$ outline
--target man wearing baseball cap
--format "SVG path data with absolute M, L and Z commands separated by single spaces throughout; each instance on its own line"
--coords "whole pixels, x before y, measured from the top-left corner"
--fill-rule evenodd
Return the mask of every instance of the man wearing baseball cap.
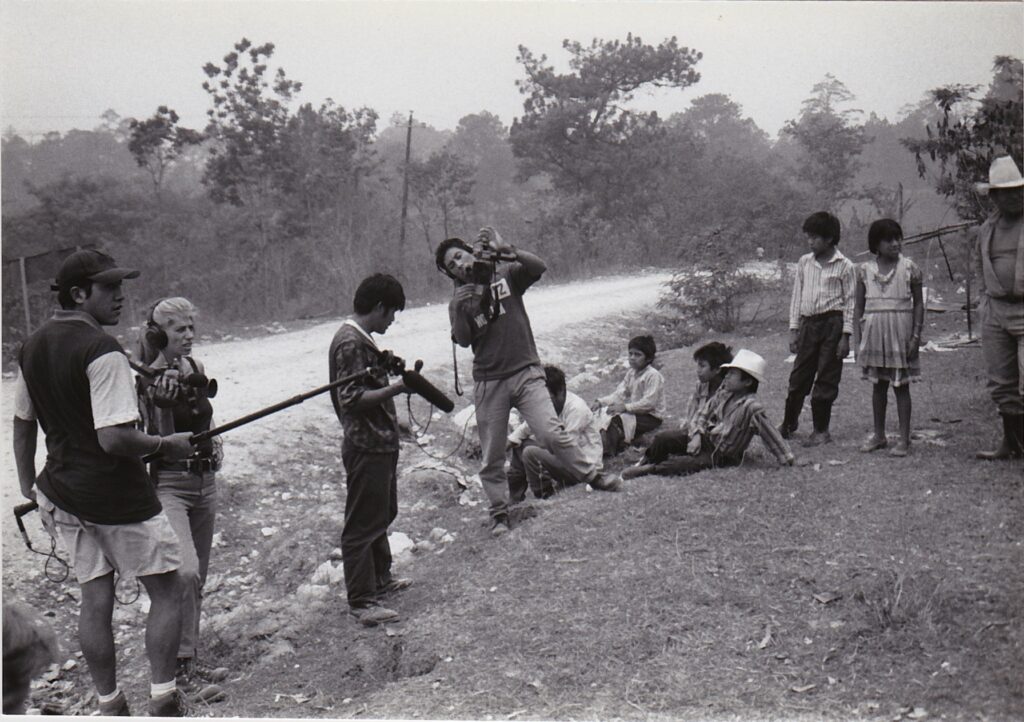
M 978 230 L 974 256 L 975 277 L 980 278 L 980 305 L 982 321 L 982 343 L 991 395 L 1002 418 L 1003 436 L 996 450 L 979 452 L 976 457 L 990 461 L 1024 457 L 1024 357 L 1021 350 L 1024 343 L 1024 180 L 1020 169 L 1009 155 L 995 158 L 990 167 L 988 183 L 977 183 L 977 191 L 991 198 L 996 210 Z
M 175 664 L 181 624 L 180 614 L 182 589 L 176 570 L 180 563 L 179 542 L 162 508 L 140 457 L 156 452 L 169 459 L 186 458 L 192 451 L 188 433 L 152 437 L 137 429 L 139 414 L 131 370 L 120 343 L 101 328 L 118 324 L 123 304 L 122 280 L 138 277 L 139 271 L 118 266 L 109 255 L 89 249 L 74 252 L 63 261 L 53 286 L 61 309 L 26 340 L 18 355 L 19 371 L 15 394 L 14 453 L 23 496 L 37 501 L 45 528 L 66 547 L 81 590 L 79 641 L 97 692 L 102 715 L 130 715 L 126 697 L 118 688 L 113 632 L 114 574 L 137 577 L 147 589 L 151 603 L 146 632 L 146 649 L 152 676 L 149 713 L 162 716 L 184 716 L 185 702 L 175 687 Z M 35 468 L 37 424 L 43 428 L 47 446 L 47 463 L 36 479 Z

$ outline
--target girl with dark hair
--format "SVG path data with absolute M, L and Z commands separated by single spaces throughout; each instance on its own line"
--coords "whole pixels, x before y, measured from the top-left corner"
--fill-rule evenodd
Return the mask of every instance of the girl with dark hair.
M 888 387 L 892 385 L 896 399 L 900 434 L 899 440 L 889 453 L 894 456 L 906 456 L 909 450 L 911 414 L 910 382 L 920 376 L 919 350 L 924 319 L 924 308 L 921 269 L 910 259 L 901 255 L 902 229 L 898 223 L 890 219 L 880 219 L 869 227 L 868 246 L 876 258 L 858 266 L 855 296 L 854 329 L 856 357 L 863 370 L 863 378 L 873 382 L 872 406 L 875 433 L 860 447 L 864 453 L 888 447 L 885 427 Z

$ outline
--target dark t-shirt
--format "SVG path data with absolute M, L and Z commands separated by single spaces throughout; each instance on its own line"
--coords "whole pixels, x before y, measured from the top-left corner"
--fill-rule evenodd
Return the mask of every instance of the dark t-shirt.
M 497 271 L 497 278 L 491 285 L 491 291 L 498 302 L 499 314 L 489 321 L 482 308 L 479 296 L 460 300 L 452 299 L 449 306 L 450 319 L 453 325 L 466 323 L 472 328 L 473 376 L 475 381 L 501 379 L 510 376 L 528 366 L 540 363 L 530 322 L 522 298 L 523 294 L 537 279 L 518 262 L 499 264 Z
M 50 320 L 28 338 L 19 355 L 19 365 L 36 416 L 46 436 L 47 462 L 37 481 L 39 488 L 58 507 L 86 521 L 101 524 L 124 524 L 145 521 L 161 511 L 161 505 L 140 458 L 111 455 L 101 448 L 95 429 L 89 366 L 110 353 L 123 354 L 120 343 L 96 326 L 83 320 Z M 130 384 L 130 371 L 125 380 Z

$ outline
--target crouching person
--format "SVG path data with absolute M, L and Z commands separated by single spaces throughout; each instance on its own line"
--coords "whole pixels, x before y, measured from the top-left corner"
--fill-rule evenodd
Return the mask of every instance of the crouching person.
M 342 458 L 346 473 L 345 519 L 341 537 L 344 573 L 350 614 L 363 625 L 372 626 L 399 620 L 399 613 L 380 604 L 384 596 L 409 586 L 409 581 L 393 577 L 391 573 L 392 558 L 388 538 L 388 527 L 397 515 L 397 466 L 399 451 L 399 432 L 394 397 L 407 391 L 401 380 L 389 384 L 387 371 L 372 333 L 384 334 L 394 320 L 396 312 L 405 309 L 405 296 L 401 284 L 392 276 L 378 273 L 363 279 L 356 291 L 353 302 L 354 316 L 343 323 L 332 340 L 329 355 L 330 381 L 365 371 L 369 372 L 335 389 L 332 394 L 332 403 L 343 428 Z
M 685 439 L 685 454 L 671 456 L 672 449 L 652 446 L 645 452 L 647 463 L 624 470 L 621 477 L 627 479 L 645 475 L 687 475 L 711 468 L 739 465 L 754 435 L 758 434 L 769 451 L 784 465 L 794 465 L 795 458 L 790 448 L 779 432 L 769 421 L 763 407 L 756 397 L 759 385 L 764 379 L 766 365 L 762 356 L 747 350 L 740 350 L 731 363 L 721 365 L 727 371 L 719 389 L 703 406 Z
M 553 453 L 534 439 L 527 422 L 523 422 L 508 438 L 510 450 L 507 475 L 511 502 L 515 503 L 524 500 L 527 488 L 538 498 L 547 498 L 563 488 L 577 484 L 582 480 Z M 602 464 L 602 443 L 598 422 L 584 400 L 574 393 L 567 391 L 564 373 L 557 366 L 545 365 L 544 369 L 545 383 L 558 419 L 586 459 L 600 471 Z

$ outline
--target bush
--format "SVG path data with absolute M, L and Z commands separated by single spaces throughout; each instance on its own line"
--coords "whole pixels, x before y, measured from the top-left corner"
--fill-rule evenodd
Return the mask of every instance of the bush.
M 660 307 L 669 309 L 680 315 L 683 323 L 698 324 L 710 330 L 721 332 L 732 332 L 739 324 L 752 322 L 779 309 L 773 309 L 774 304 L 765 304 L 765 300 L 774 297 L 780 285 L 779 274 L 748 267 L 731 266 L 727 268 L 705 265 L 698 265 L 693 267 L 676 271 L 666 285 L 666 290 L 659 302 Z

